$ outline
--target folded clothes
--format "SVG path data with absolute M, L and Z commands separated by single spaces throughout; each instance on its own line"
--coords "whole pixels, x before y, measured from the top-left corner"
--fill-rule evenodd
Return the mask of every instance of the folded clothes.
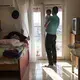
M 15 50 L 6 50 L 3 52 L 3 56 L 10 58 L 19 58 L 22 52 L 23 51 L 19 52 L 18 50 L 14 49 Z

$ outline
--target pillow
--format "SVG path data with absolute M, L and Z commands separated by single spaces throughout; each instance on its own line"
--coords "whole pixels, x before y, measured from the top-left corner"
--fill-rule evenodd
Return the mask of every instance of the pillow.
M 12 46 L 17 47 L 24 45 L 24 43 L 22 42 L 14 42 L 13 44 L 12 42 Z
M 18 39 L 2 39 L 1 41 L 0 39 L 0 44 L 3 45 L 10 45 L 15 44 L 21 41 L 17 40 Z

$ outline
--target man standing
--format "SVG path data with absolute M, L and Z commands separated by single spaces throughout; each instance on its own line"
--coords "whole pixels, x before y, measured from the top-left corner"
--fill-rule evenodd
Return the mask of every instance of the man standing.
M 57 8 L 56 6 L 52 8 L 52 16 L 50 16 L 46 24 L 49 23 L 46 27 L 46 31 L 47 33 L 45 41 L 45 46 L 47 54 L 47 56 L 49 64 L 47 67 L 53 66 L 54 63 L 55 65 L 57 60 L 56 47 L 56 35 L 57 29 L 59 25 L 59 17 L 57 16 L 58 10 L 58 6 Z

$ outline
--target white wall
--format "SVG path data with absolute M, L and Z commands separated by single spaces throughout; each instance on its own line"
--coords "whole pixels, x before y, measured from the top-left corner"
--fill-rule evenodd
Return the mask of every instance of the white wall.
M 65 0 L 33 0 L 33 3 L 36 5 L 43 4 L 41 3 L 48 4 L 63 4 L 61 3 Z
M 63 44 L 64 48 L 63 46 L 63 51 L 65 55 L 64 56 L 65 58 L 69 58 L 70 56 L 69 57 L 70 53 L 69 55 L 69 49 L 67 45 L 70 44 L 70 35 L 72 24 L 72 18 L 75 17 L 80 17 L 80 9 L 79 11 L 80 4 L 80 0 L 65 0 L 64 3 L 64 29 L 63 34 L 64 32 L 63 40 L 64 38 L 63 42 L 64 40 Z
M 64 0 L 44 0 L 44 3 L 47 4 L 62 4 Z
M 16 8 L 5 6 L 0 6 L 0 17 L 1 23 L 2 33 L 1 31 L 2 35 L 0 36 L 1 38 L 9 33 L 9 32 L 14 31 L 19 31 L 20 33 L 21 29 L 20 21 L 19 17 L 18 19 L 13 19 L 11 15 L 13 10 Z

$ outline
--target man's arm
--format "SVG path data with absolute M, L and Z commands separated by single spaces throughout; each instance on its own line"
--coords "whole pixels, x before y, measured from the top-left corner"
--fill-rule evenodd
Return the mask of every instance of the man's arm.
M 50 22 L 51 21 L 49 21 L 45 23 L 44 27 L 47 28 Z
M 44 26 L 46 28 L 47 28 L 50 22 L 50 21 L 49 17 Z

